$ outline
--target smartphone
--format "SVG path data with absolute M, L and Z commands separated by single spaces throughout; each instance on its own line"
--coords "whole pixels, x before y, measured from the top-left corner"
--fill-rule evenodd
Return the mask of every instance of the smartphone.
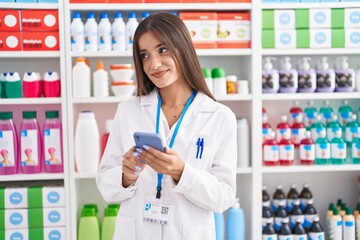
M 154 148 L 163 152 L 164 152 L 164 146 L 162 140 L 162 139 L 159 134 L 153 133 L 139 132 L 135 132 L 133 136 L 134 136 L 135 143 L 137 148 L 143 148 L 143 145 L 146 145 Z

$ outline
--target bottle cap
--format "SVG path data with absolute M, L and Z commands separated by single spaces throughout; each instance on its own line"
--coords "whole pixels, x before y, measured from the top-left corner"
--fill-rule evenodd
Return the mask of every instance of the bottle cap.
M 263 185 L 262 188 L 262 190 L 267 190 L 267 186 L 265 185 Z M 359 177 L 360 179 L 360 176 Z
M 81 212 L 81 217 L 95 217 L 96 215 L 95 209 L 93 208 L 88 208 L 84 207 Z
M 150 16 L 150 13 L 148 12 L 143 12 L 142 15 L 142 19 L 144 19 Z
M 81 14 L 78 12 L 74 12 L 73 15 L 74 20 L 76 18 L 81 18 Z
M 26 119 L 32 119 L 36 118 L 36 111 L 23 111 L 23 118 Z
M 7 120 L 12 119 L 12 112 L 0 112 L 0 120 Z
M 313 219 L 314 222 L 319 222 L 320 219 L 319 216 L 315 216 Z
M 300 205 L 300 199 L 295 199 L 294 201 L 294 205 Z
M 309 188 L 309 184 L 308 183 L 304 183 L 303 187 L 305 188 Z
M 101 13 L 100 18 L 102 19 L 106 19 L 107 18 L 108 19 L 109 18 L 108 13 Z
M 307 139 L 310 139 L 311 137 L 311 132 L 310 131 L 306 131 L 306 133 L 305 134 Z
M 297 187 L 297 185 L 295 184 L 291 184 L 291 189 L 296 189 Z
M 346 57 L 341 57 L 340 60 L 341 61 L 340 64 L 340 68 L 343 69 L 348 69 L 349 67 L 349 65 L 347 61 L 348 58 Z
M 289 223 L 289 219 L 287 218 L 283 218 L 282 221 L 282 223 L 286 223 L 284 224 Z
M 77 57 L 76 62 L 85 62 L 85 58 L 78 58 Z
M 87 18 L 90 19 L 95 19 L 95 14 L 91 12 L 87 14 Z
M 329 210 L 331 210 L 332 211 L 335 206 L 334 203 L 330 203 L 328 209 Z
M 226 74 L 225 75 L 225 70 L 222 68 L 216 68 L 212 69 L 212 78 L 225 78 Z
M 239 198 L 235 198 L 235 201 L 233 205 L 233 208 L 238 209 L 240 208 L 240 199 Z
M 277 190 L 282 190 L 283 189 L 283 185 L 278 185 L 277 188 Z
M 310 100 L 306 103 L 308 103 L 308 106 L 313 106 L 314 105 L 314 101 L 312 100 Z
M 204 78 L 212 78 L 211 69 L 207 68 L 203 68 L 202 70 L 203 72 Z
M 46 111 L 45 114 L 46 118 L 52 119 L 56 119 L 59 118 L 59 112 L 57 111 Z
M 235 75 L 228 75 L 226 78 L 227 81 L 232 82 L 236 82 L 237 80 L 237 76 Z
M 128 14 L 128 18 L 130 19 L 131 18 L 135 18 L 136 20 L 136 13 L 135 13 L 132 12 Z
M 115 208 L 120 209 L 120 204 L 114 204 L 116 203 L 112 204 L 108 204 L 108 208 Z
M 297 219 L 296 217 L 296 222 L 298 223 L 302 223 L 303 219 L 302 221 L 302 218 L 298 217 Z
M 104 69 L 104 65 L 102 60 L 99 60 L 97 64 L 97 69 L 99 70 L 103 70 Z
M 348 103 L 348 100 L 343 100 L 342 103 L 344 105 L 348 105 L 349 101 Z
M 264 60 L 264 70 L 271 70 L 273 69 L 273 65 L 271 61 L 272 60 L 276 60 L 276 58 L 272 57 L 266 57 Z
M 339 212 L 337 208 L 335 208 L 337 207 L 333 208 L 333 215 L 339 215 Z
M 352 215 L 352 211 L 350 207 L 348 207 L 350 206 L 346 207 L 346 211 L 345 209 L 346 215 Z
M 281 118 L 281 122 L 287 122 L 287 116 L 286 115 L 282 115 Z
M 122 13 L 118 12 L 117 11 L 114 15 L 114 18 L 122 18 Z
M 84 208 L 89 209 L 94 209 L 96 214 L 98 214 L 98 208 L 97 204 L 86 204 L 85 203 Z
M 105 208 L 104 215 L 106 217 L 116 217 L 117 215 L 117 209 L 115 208 Z

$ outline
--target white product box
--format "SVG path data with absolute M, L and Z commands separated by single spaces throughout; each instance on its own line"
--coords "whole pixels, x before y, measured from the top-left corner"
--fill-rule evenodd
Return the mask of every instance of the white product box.
M 0 236 L 5 236 L 5 238 L 0 240 L 29 240 L 29 236 L 36 240 L 65 240 L 65 228 L 63 227 L 50 227 L 48 228 L 42 228 L 20 229 L 12 229 L 0 230 Z
M 360 48 L 360 29 L 350 28 L 352 29 L 345 29 L 345 48 Z
M 331 48 L 331 29 L 310 29 L 310 48 Z
M 65 205 L 65 196 L 64 187 L 43 187 L 42 193 L 43 205 L 44 209 L 46 207 L 64 207 Z
M 44 228 L 44 240 L 65 240 L 65 228 L 63 227 L 51 227 L 47 228 Z
M 331 9 L 310 9 L 309 11 L 309 15 L 310 19 L 309 20 L 310 28 L 331 28 Z
M 345 8 L 344 19 L 344 27 L 347 28 L 360 28 L 360 8 Z
M 5 231 L 5 239 L 3 240 L 29 240 L 29 233 L 28 229 L 8 229 L 3 231 Z
M 46 227 L 50 227 L 65 226 L 65 208 L 44 208 L 43 211 L 43 226 Z
M 4 197 L 5 209 L 11 209 L 26 208 L 28 207 L 27 188 L 5 188 L 4 191 Z
M 4 210 L 0 210 L 0 211 L 4 211 L 4 217 L 5 229 L 19 229 L 28 228 L 28 210 L 26 209 L 8 209 Z M 1 213 L 0 216 L 2 215 Z
M 275 48 L 296 48 L 296 30 L 275 30 Z
M 277 29 L 295 29 L 295 10 L 274 10 L 274 28 Z

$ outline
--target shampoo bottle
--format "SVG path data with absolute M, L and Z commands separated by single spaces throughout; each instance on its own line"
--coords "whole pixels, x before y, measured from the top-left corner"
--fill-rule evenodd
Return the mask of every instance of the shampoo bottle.
M 23 77 L 23 83 L 22 85 L 23 89 L 23 93 L 24 97 L 29 98 L 37 98 L 41 96 L 42 95 L 41 80 L 42 79 L 38 79 L 36 72 L 26 72 Z
M 316 89 L 316 74 L 314 70 L 310 68 L 309 60 L 310 62 L 311 58 L 307 57 L 303 57 L 300 62 L 299 66 L 298 75 L 298 92 L 314 92 Z
M 302 220 L 301 218 L 297 218 L 296 223 L 293 229 L 294 229 L 294 235 L 293 233 L 294 237 L 294 240 L 307 240 L 307 235 L 305 230 L 302 224 Z
M 353 92 L 355 87 L 355 73 L 354 69 L 350 68 L 349 69 L 349 65 L 347 61 L 348 57 L 343 57 L 339 58 L 340 62 L 339 66 L 335 71 L 336 79 L 336 86 L 335 91 L 338 92 Z
M 338 110 L 339 118 L 340 118 L 339 121 L 343 129 L 343 131 L 345 131 L 345 127 L 347 123 L 351 120 L 352 112 L 352 108 L 347 104 L 349 104 L 348 100 L 343 100 L 341 105 Z
M 112 26 L 112 47 L 114 51 L 125 51 L 126 49 L 126 28 L 125 23 L 122 17 L 122 14 L 118 12 L 114 14 L 114 20 Z
M 90 97 L 91 93 L 90 67 L 86 64 L 85 59 L 86 58 L 76 58 L 76 63 L 72 70 L 72 79 L 73 97 L 75 98 L 79 98 Z
M 283 189 L 283 185 L 278 185 L 276 190 L 273 195 L 272 208 L 273 212 L 276 213 L 279 206 L 279 205 L 283 205 L 285 209 L 286 203 L 286 197 L 285 193 Z
M 108 13 L 102 13 L 100 16 L 100 21 L 98 27 L 98 42 L 99 50 L 102 51 L 111 51 L 112 49 L 112 26 L 109 19 Z
M 293 236 L 291 229 L 289 225 L 289 219 L 283 219 L 279 232 L 278 239 L 281 240 L 292 240 L 294 239 Z
M 262 137 L 263 141 L 262 141 L 263 143 L 267 140 L 271 138 L 272 130 L 271 125 L 269 124 L 267 115 L 265 115 L 267 114 L 263 115 L 262 120 Z
M 73 19 L 71 23 L 71 50 L 74 51 L 80 51 L 80 52 L 84 51 L 85 43 L 84 45 L 85 40 L 84 31 L 84 24 L 81 19 L 81 16 L 79 12 L 74 12 L 73 15 Z
M 355 240 L 355 219 L 353 215 L 350 207 L 347 207 L 345 211 L 345 215 L 343 218 L 343 239 L 350 240 Z
M 317 122 L 314 122 L 311 127 L 311 136 L 314 142 L 315 141 L 316 141 L 319 136 L 320 136 L 321 132 L 324 132 L 326 136 L 326 129 L 325 125 L 321 120 L 321 116 L 317 116 Z
M 292 184 L 289 191 L 287 195 L 287 202 L 286 209 L 289 214 L 292 210 L 294 206 L 294 202 L 299 199 L 299 193 L 297 191 L 296 186 L 297 188 L 296 184 Z
M 87 18 L 84 29 L 85 41 L 85 50 L 91 52 L 98 51 L 98 25 L 95 18 L 95 14 L 93 13 L 88 13 L 87 16 Z
M 133 41 L 134 35 L 139 23 L 138 24 L 136 13 L 129 13 L 128 16 L 128 21 L 126 24 L 126 39 L 127 49 L 128 51 L 132 51 L 133 49 Z
M 18 157 L 18 142 L 16 129 L 14 124 L 12 120 L 12 112 L 0 112 L 0 170 L 0 175 L 16 174 L 18 171 L 19 162 Z
M 351 117 L 351 121 L 347 122 L 345 129 L 345 140 L 349 148 L 350 147 L 353 141 L 353 139 L 357 136 L 359 129 L 359 124 L 357 121 L 357 116 L 354 114 L 352 114 Z
M 104 70 L 104 66 L 103 61 L 98 61 L 97 68 L 97 69 L 93 74 L 93 96 L 96 97 L 108 97 L 109 95 L 109 85 L 108 72 Z
M 20 98 L 22 94 L 22 85 L 20 77 L 18 72 L 9 72 L 6 76 L 5 87 L 6 97 L 9 98 Z
M 119 209 L 107 207 L 104 212 L 104 216 L 102 224 L 101 233 L 101 240 L 112 240 L 114 236 L 113 237 L 115 230 L 117 216 L 118 210 Z
M 272 57 L 266 57 L 264 60 L 264 68 L 262 72 L 262 92 L 265 93 L 277 93 L 279 90 L 279 74 L 277 70 L 273 69 L 273 65 L 271 61 L 276 59 Z
M 97 217 L 97 215 L 94 208 L 88 208 L 84 207 L 81 212 L 80 223 L 79 221 L 78 232 L 78 240 L 100 240 L 100 230 L 99 223 Z
M 291 61 L 290 57 L 286 57 L 282 60 L 281 69 L 280 71 L 279 69 L 279 78 L 280 92 L 283 93 L 293 93 L 297 92 L 298 86 L 298 74 L 296 70 L 292 68 Z
M 342 233 L 343 235 L 342 226 L 342 218 L 339 214 L 339 211 L 336 207 L 335 209 L 334 207 L 332 216 L 330 217 L 329 224 L 329 238 L 327 239 L 331 239 L 342 240 L 343 238 Z
M 351 144 L 351 155 L 352 163 L 355 164 L 360 164 L 360 130 L 356 135 L 356 136 L 353 140 Z
M 240 200 L 237 198 L 232 208 L 230 208 L 228 212 L 226 224 L 227 228 L 227 239 L 230 240 L 245 240 L 245 224 L 244 213 L 242 209 L 240 207 Z
M 334 70 L 329 68 L 329 65 L 327 61 L 327 57 L 322 57 L 320 63 L 319 61 L 318 67 L 316 71 L 316 91 L 319 92 L 334 92 L 335 90 L 335 74 Z
M 276 136 L 276 141 L 279 142 L 283 139 L 290 139 L 291 137 L 291 129 L 290 125 L 287 121 L 287 117 L 288 116 L 284 115 L 282 116 L 281 117 L 281 122 L 277 125 Z
M 307 203 L 309 200 L 313 200 L 313 195 L 311 191 L 310 192 L 309 184 L 305 183 L 299 197 L 301 201 L 300 206 L 303 211 L 305 211 L 305 209 L 307 205 Z

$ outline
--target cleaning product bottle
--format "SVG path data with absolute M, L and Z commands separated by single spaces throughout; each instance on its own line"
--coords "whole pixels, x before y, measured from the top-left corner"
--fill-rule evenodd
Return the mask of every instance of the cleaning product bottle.
M 314 70 L 310 68 L 309 60 L 310 62 L 311 58 L 309 57 L 302 57 L 302 58 L 299 65 L 298 74 L 298 92 L 314 92 L 316 89 L 316 74 Z
M 202 70 L 205 81 L 208 88 L 211 93 L 214 94 L 214 88 L 213 84 L 214 85 L 212 76 L 211 71 L 211 69 L 209 68 L 203 68 Z
M 326 218 L 325 235 L 326 239 L 334 239 L 330 237 L 332 237 L 332 235 L 330 227 L 330 221 L 333 214 L 333 209 L 336 208 L 334 204 L 332 203 L 330 203 L 328 209 L 326 213 Z
M 343 218 L 343 239 L 350 240 L 355 240 L 355 219 L 353 215 L 352 216 L 352 211 L 350 207 L 347 207 L 346 210 L 345 215 Z
M 312 240 L 325 239 L 325 235 L 324 230 L 319 221 L 320 221 L 319 217 L 317 216 L 315 217 L 314 217 L 312 226 L 311 227 L 309 233 L 309 240 Z
M 313 199 L 309 199 L 308 198 L 306 207 L 304 211 L 304 219 L 305 217 L 304 223 L 304 227 L 307 233 L 310 230 L 313 224 L 315 216 L 316 218 L 317 216 L 317 212 L 314 206 L 313 205 Z M 317 239 L 316 237 L 315 239 Z
M 82 207 L 81 215 L 78 228 L 78 240 L 100 240 L 100 230 L 99 223 L 97 217 L 97 215 L 94 208 L 88 208 L 84 207 L 83 209 Z
M 339 165 L 340 164 L 344 164 L 346 159 L 346 144 L 342 137 L 340 136 L 340 132 L 337 132 L 334 138 L 332 139 L 330 144 L 331 148 L 331 164 L 335 164 Z
M 2 72 L 0 75 L 0 85 L 1 85 L 0 89 L 1 89 L 0 93 L 1 93 L 0 97 L 2 98 L 6 98 L 6 93 L 5 89 L 6 77 L 8 73 L 6 72 Z
M 271 219 L 269 219 L 268 222 L 267 222 L 265 227 L 262 232 L 262 240 L 278 240 L 277 235 L 273 226 L 273 223 Z
M 116 12 L 114 16 L 114 20 L 112 26 L 112 47 L 114 51 L 125 51 L 126 49 L 126 28 L 125 23 L 122 17 L 122 14 L 118 12 Z
M 357 136 L 359 129 L 360 129 L 359 124 L 357 121 L 357 117 L 356 114 L 352 114 L 351 117 L 351 121 L 347 122 L 345 129 L 345 140 L 349 148 L 350 147 L 353 141 L 353 139 Z
M 23 77 L 23 81 L 22 85 L 23 89 L 23 93 L 24 97 L 29 98 L 37 98 L 41 96 L 42 95 L 41 80 L 42 79 L 38 79 L 36 72 L 25 72 Z
M 305 230 L 302 224 L 302 220 L 301 218 L 297 218 L 296 223 L 293 229 L 294 240 L 307 240 L 307 235 Z
M 324 132 L 326 136 L 326 126 L 321 120 L 321 116 L 318 115 L 317 117 L 317 121 L 312 124 L 311 129 L 311 136 L 314 142 L 315 141 L 316 141 L 319 136 L 320 136 L 321 132 Z
M 304 217 L 303 212 L 300 207 L 300 199 L 295 199 L 293 207 L 290 213 L 290 225 L 293 230 L 298 220 L 299 221 L 300 219 L 300 223 L 303 224 L 304 222 Z
M 81 14 L 78 12 L 74 12 L 73 15 L 73 19 L 71 23 L 71 50 L 74 51 L 84 51 L 85 45 L 85 37 L 84 33 L 85 29 L 84 28 L 84 24 L 81 19 Z
M 17 134 L 15 126 L 12 120 L 12 112 L 0 112 L 0 170 L 0 175 L 4 175 L 15 174 L 18 172 L 19 161 L 18 156 L 18 145 Z
M 95 18 L 95 14 L 91 12 L 87 14 L 87 18 L 84 29 L 85 39 L 85 50 L 88 51 L 98 51 L 98 25 Z
M 308 200 L 313 200 L 313 195 L 311 191 L 310 190 L 308 182 L 307 184 L 306 182 L 303 186 L 303 188 L 301 192 L 300 191 L 300 195 L 299 197 L 301 201 L 300 204 L 300 208 L 301 206 L 302 211 L 304 211 L 307 205 Z
M 306 134 L 306 138 L 301 141 L 300 146 L 300 164 L 305 165 L 310 165 L 314 164 L 315 158 L 315 146 L 314 142 L 311 138 L 311 134 L 310 131 L 307 131 Z
M 20 77 L 18 72 L 9 72 L 6 76 L 5 87 L 5 91 L 7 99 L 8 98 L 20 98 L 22 95 L 22 85 Z
M 295 101 L 294 100 L 293 105 L 290 109 L 289 114 L 290 112 L 290 123 L 292 124 L 296 121 L 299 116 L 300 116 L 302 120 L 303 118 L 303 111 L 300 106 L 300 102 L 299 101 Z
M 267 187 L 264 185 L 263 184 L 262 191 L 262 201 L 263 203 L 267 203 L 267 201 L 270 205 L 270 196 L 267 191 Z
M 340 63 L 335 71 L 336 79 L 335 77 L 336 85 L 335 91 L 338 92 L 353 92 L 355 87 L 355 73 L 354 69 L 350 68 L 349 67 L 348 61 L 348 57 L 341 57 L 337 60 L 340 60 Z
M 91 83 L 90 74 L 90 67 L 86 64 L 85 59 L 86 58 L 76 58 L 76 63 L 72 70 L 73 93 L 73 97 L 76 98 L 90 97 L 91 93 Z
M 338 110 L 339 118 L 340 118 L 339 121 L 343 129 L 343 131 L 345 131 L 345 127 L 347 123 L 351 120 L 352 113 L 352 109 L 348 104 L 348 100 L 343 100 L 341 105 Z
M 294 164 L 295 156 L 294 148 L 294 144 L 292 143 L 291 139 L 282 139 L 279 143 L 279 164 L 282 165 L 290 165 Z
M 138 27 L 138 22 L 136 18 L 136 13 L 132 13 L 132 12 L 128 14 L 128 21 L 126 24 L 126 37 L 127 49 L 128 51 L 132 51 L 133 45 L 133 40 L 136 28 Z
M 330 102 L 329 100 L 325 100 L 323 103 L 323 105 L 320 109 L 319 112 L 323 121 L 326 126 L 332 118 L 333 114 L 333 109 L 329 106 Z
M 276 190 L 273 195 L 272 208 L 273 212 L 276 213 L 278 208 L 280 204 L 284 206 L 285 209 L 286 203 L 286 197 L 285 193 L 283 189 L 283 185 L 278 185 Z
M 98 27 L 98 42 L 99 50 L 102 51 L 111 51 L 112 47 L 112 26 L 109 19 L 108 13 L 102 13 L 100 16 L 100 21 Z
M 273 69 L 273 65 L 271 61 L 272 60 L 276 60 L 276 58 L 270 57 L 266 57 L 264 60 L 264 68 L 262 72 L 262 92 L 265 93 L 277 93 L 279 90 L 279 74 L 277 70 L 275 69 Z
M 319 92 L 334 92 L 335 90 L 335 74 L 334 70 L 329 68 L 329 65 L 327 61 L 327 57 L 322 57 L 318 65 L 318 67 L 316 71 L 316 91 Z
M 340 136 L 342 136 L 342 128 L 339 122 L 338 123 L 338 118 L 336 114 L 334 114 L 331 121 L 327 124 L 326 129 L 326 135 L 329 141 L 331 141 L 339 130 L 340 133 Z
M 306 130 L 310 130 L 311 128 L 312 123 L 315 122 L 317 115 L 317 111 L 315 107 L 314 106 L 314 102 L 313 100 L 309 100 L 307 104 L 307 107 L 304 108 L 304 123 L 306 127 Z
M 264 231 L 264 227 L 265 229 L 267 223 L 268 223 L 270 219 L 273 224 L 274 220 L 274 215 L 270 207 L 270 202 L 263 202 L 262 205 L 262 228 Z
M 335 209 L 334 207 L 332 216 L 330 217 L 329 226 L 329 238 L 327 239 L 332 239 L 341 240 L 343 239 L 342 223 L 342 219 L 340 215 L 339 216 L 339 211 L 336 207 Z
M 267 115 L 264 115 L 262 118 L 262 136 L 263 142 L 262 140 L 263 144 L 266 140 L 271 139 L 271 135 L 272 131 L 271 125 L 269 124 Z
M 105 150 L 110 133 L 111 127 L 112 129 L 113 121 L 112 119 L 107 119 L 105 122 L 105 131 L 106 131 L 102 137 L 101 140 L 101 156 L 102 156 Z
M 281 117 L 281 122 L 277 125 L 276 136 L 276 141 L 279 142 L 283 139 L 290 139 L 291 137 L 291 130 L 290 125 L 287 121 L 287 117 L 288 116 L 284 115 L 282 116 Z
M 225 237 L 225 222 L 223 213 L 214 212 L 215 227 L 216 239 L 217 240 L 223 240 Z
M 59 111 L 46 111 L 45 114 L 46 117 L 43 129 L 43 146 L 44 154 L 45 172 L 52 173 L 63 172 L 63 164 L 62 131 L 62 126 L 61 122 L 59 118 Z
M 291 61 L 290 57 L 286 57 L 282 59 L 281 70 L 279 70 L 279 77 L 280 93 L 293 93 L 297 92 L 298 86 L 298 74 L 296 70 L 292 68 Z
M 102 221 L 101 234 L 101 240 L 112 240 L 115 231 L 116 221 L 117 217 L 118 209 L 114 208 L 108 208 L 110 207 L 106 208 L 105 207 L 103 222 Z
M 108 97 L 109 95 L 109 83 L 108 72 L 104 70 L 104 66 L 103 61 L 99 60 L 97 65 L 97 69 L 93 74 L 93 96 L 96 97 Z
M 22 173 L 38 173 L 41 171 L 42 163 L 42 153 L 41 136 L 40 129 L 38 123 L 36 119 L 36 111 L 23 111 L 23 119 L 20 126 L 20 147 L 21 167 Z
M 263 161 L 265 166 L 271 166 L 278 165 L 279 163 L 279 147 L 275 139 L 275 133 L 273 132 L 271 132 L 271 138 L 268 139 L 264 142 L 263 147 Z
M 282 224 L 285 221 L 289 222 L 289 217 L 286 211 L 285 206 L 285 202 L 280 202 L 276 212 L 275 211 L 274 225 L 275 231 L 278 232 L 280 231 Z
M 352 163 L 355 164 L 360 164 L 360 131 L 358 131 L 355 138 L 353 140 L 351 144 L 351 155 Z
M 227 239 L 230 240 L 245 240 L 245 224 L 244 213 L 242 209 L 240 207 L 240 201 L 237 197 L 232 208 L 229 209 L 227 216 L 226 227 Z
M 280 229 L 279 228 L 278 240 L 292 240 L 294 239 L 293 236 L 291 229 L 289 225 L 289 219 L 283 219 Z
M 318 138 L 315 143 L 315 164 L 318 165 L 322 165 L 329 164 L 330 162 L 330 144 L 326 137 L 324 132 L 321 132 L 319 137 Z
M 297 149 L 297 147 L 299 147 L 301 141 L 305 138 L 306 128 L 304 123 L 303 122 L 303 113 L 301 108 L 296 106 L 298 106 L 298 103 L 295 103 L 295 106 L 290 109 L 290 114 L 292 117 L 291 136 L 292 141 Z
M 292 210 L 294 206 L 294 201 L 298 199 L 299 197 L 299 193 L 297 191 L 296 186 L 297 188 L 296 184 L 291 184 L 290 190 L 289 191 L 287 195 L 287 200 L 286 209 L 289 214 Z
M 60 78 L 58 73 L 53 71 L 48 71 L 44 73 L 43 82 L 43 91 L 44 97 L 60 97 L 61 93 L 61 85 Z

